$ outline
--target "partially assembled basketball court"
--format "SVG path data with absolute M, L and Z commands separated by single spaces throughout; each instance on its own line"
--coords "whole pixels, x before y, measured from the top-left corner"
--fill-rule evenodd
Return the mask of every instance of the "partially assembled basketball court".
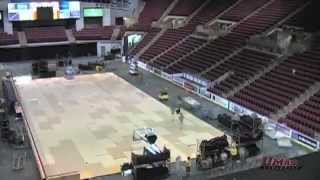
M 105 74 L 83 75 L 75 76 L 73 80 L 68 80 L 63 77 L 57 78 L 31 80 L 26 82 L 16 82 L 16 88 L 23 111 L 33 149 L 42 178 L 51 179 L 69 178 L 74 179 L 82 179 L 119 173 L 121 164 L 130 161 L 131 153 L 134 149 L 133 144 L 133 131 L 138 128 L 154 128 L 158 136 L 158 145 L 165 146 L 171 150 L 171 162 L 178 156 L 185 160 L 188 156 L 195 157 L 197 141 L 204 139 L 209 139 L 223 135 L 223 132 L 213 127 L 187 112 L 182 110 L 185 120 L 181 121 L 171 114 L 171 109 L 138 89 L 113 73 L 103 73 Z

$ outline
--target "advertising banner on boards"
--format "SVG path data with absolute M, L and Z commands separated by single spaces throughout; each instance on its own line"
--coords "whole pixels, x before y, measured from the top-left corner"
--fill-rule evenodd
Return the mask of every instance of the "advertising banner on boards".
M 146 64 L 141 62 L 142 61 L 138 61 L 138 67 L 143 68 L 141 69 L 147 70 L 147 68 Z
M 245 110 L 243 107 L 235 103 L 231 102 L 229 104 L 229 110 L 236 113 L 240 114 L 244 114 Z
M 279 131 L 288 137 L 292 136 L 291 135 L 291 129 L 282 124 L 277 123 L 276 127 L 276 131 Z
M 184 87 L 189 90 L 193 92 L 197 92 L 198 88 L 191 83 L 190 83 L 186 81 L 184 83 Z
M 186 79 L 194 82 L 201 85 L 202 86 L 203 86 L 207 87 L 208 83 L 207 81 L 201 78 L 191 75 L 187 73 L 183 73 L 183 77 Z
M 219 105 L 227 109 L 229 109 L 229 101 L 219 96 L 215 95 L 214 94 L 215 98 L 215 101 L 214 102 Z
M 211 99 L 211 93 L 206 90 L 208 89 L 204 88 L 200 88 L 199 90 L 199 94 L 209 99 Z
M 162 72 L 161 74 L 161 78 L 162 76 L 163 78 L 168 80 L 171 81 L 172 81 L 172 75 L 168 74 L 169 73 Z
M 182 78 L 173 76 L 172 81 L 173 79 L 173 82 L 181 86 L 183 86 L 184 82 L 184 80 Z
M 292 131 L 292 133 L 291 138 L 292 138 L 298 141 L 311 147 L 315 149 L 319 148 L 318 147 L 318 142 L 315 140 L 300 133 L 295 131 Z
M 157 75 L 161 75 L 161 73 L 162 71 L 156 68 L 153 68 L 153 72 L 157 74 Z

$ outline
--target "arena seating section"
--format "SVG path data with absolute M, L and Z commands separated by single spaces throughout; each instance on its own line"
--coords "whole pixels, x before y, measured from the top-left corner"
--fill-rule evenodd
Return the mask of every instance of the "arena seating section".
M 53 42 L 66 41 L 68 40 L 65 32 L 65 28 L 61 26 L 56 26 L 54 27 L 41 27 L 29 28 L 25 29 L 26 36 L 28 43 L 36 43 Z
M 218 45 L 210 44 L 200 50 L 196 53 L 188 57 L 186 57 L 180 62 L 175 64 L 165 71 L 170 73 L 177 72 L 186 71 L 199 72 L 204 69 L 210 65 L 215 64 L 215 60 L 213 63 L 209 63 L 213 58 L 218 58 L 216 59 L 222 58 L 220 54 L 215 53 L 212 49 L 218 50 L 216 49 L 219 44 L 217 40 Z M 216 1 L 213 1 L 207 5 L 202 11 L 191 20 L 187 27 L 191 27 L 191 32 L 195 26 L 199 24 L 203 24 L 209 21 L 232 4 L 235 1 L 231 1 L 223 3 L 221 1 L 217 6 Z M 253 5 L 248 8 L 247 6 L 245 7 L 240 3 L 225 14 L 226 17 L 231 16 L 227 14 L 233 14 L 236 12 L 247 10 L 246 13 L 239 14 L 239 17 L 245 17 L 259 6 L 265 3 L 267 1 L 260 1 L 257 3 L 253 3 Z M 205 41 L 200 44 L 195 44 L 192 49 L 185 49 L 178 46 L 156 60 L 155 59 L 155 64 L 166 66 L 162 61 L 166 61 L 168 56 L 167 54 L 177 51 L 182 51 L 182 53 L 176 55 L 176 59 L 180 58 L 183 55 L 196 48 L 202 45 Z M 224 49 L 230 53 L 233 51 L 233 48 L 229 49 L 228 44 L 223 42 L 220 42 L 225 44 L 219 47 L 220 49 Z M 141 58 L 148 58 L 146 55 Z M 230 36 L 231 38 L 234 36 Z
M 151 29 L 151 25 L 149 24 L 135 24 L 131 26 L 126 28 L 127 31 L 138 31 L 147 32 Z
M 222 16 L 219 19 L 231 21 L 235 21 L 235 22 L 239 21 L 258 8 L 265 4 L 269 0 L 262 0 L 258 1 L 254 0 L 246 0 L 243 2 L 238 4 L 233 8 L 227 12 Z
M 319 112 L 320 106 L 320 92 L 316 94 L 303 104 L 301 105 L 291 113 L 287 115 L 287 117 L 283 119 L 281 119 L 281 122 L 285 123 L 290 127 L 306 134 L 312 137 L 314 137 L 314 132 L 320 132 L 320 110 Z
M 80 31 L 75 31 L 73 32 L 76 39 L 77 40 L 106 40 L 111 39 L 111 37 L 113 32 L 113 28 L 114 27 L 110 26 L 103 27 L 97 26 L 86 27 Z
M 175 72 L 188 71 L 199 73 L 209 67 L 217 63 L 225 57 L 233 52 L 236 48 L 244 45 L 244 41 L 245 37 L 240 34 L 232 33 L 224 37 L 219 38 L 205 46 L 196 52 L 186 57 L 179 62 L 174 64 L 168 68 L 167 72 L 171 73 Z M 233 14 L 234 11 L 239 11 L 239 4 L 228 11 L 225 15 L 229 14 Z M 246 16 L 253 12 L 257 8 L 251 8 L 250 7 L 251 11 L 247 11 L 246 10 L 247 14 L 242 14 L 242 18 Z M 246 9 L 243 6 L 240 10 Z M 211 79 L 213 78 L 207 77 Z M 260 4 L 261 5 L 264 3 Z
M 161 30 L 157 28 L 152 28 L 144 37 L 142 42 L 141 42 L 132 50 L 132 54 L 136 54 L 137 53 L 152 40 L 152 38 Z
M 0 32 L 0 45 L 6 45 L 17 44 L 19 43 L 17 33 L 15 32 L 11 35 L 4 32 Z
M 320 29 L 320 21 L 315 20 L 314 18 L 320 16 L 320 10 L 319 12 L 320 2 L 318 1 L 312 1 L 307 7 L 294 16 L 284 23 L 284 25 L 291 26 L 299 27 L 304 29 L 304 31 L 311 32 L 315 32 L 315 31 Z
M 280 4 L 284 2 L 279 1 L 275 1 L 269 5 L 265 8 L 250 17 L 241 23 L 236 27 L 232 31 L 232 32 L 211 42 L 199 50 L 170 67 L 169 68 L 168 72 L 176 72 L 188 70 L 194 72 L 199 73 L 203 71 L 208 67 L 213 66 L 225 58 L 230 55 L 236 50 L 244 46 L 247 39 L 251 36 L 256 34 L 261 33 L 279 21 L 291 12 L 301 5 L 302 2 L 298 1 L 288 3 L 287 6 L 280 6 Z M 216 78 L 215 74 L 216 68 L 215 68 L 203 75 L 210 80 L 215 80 Z M 191 63 L 193 65 L 187 65 Z M 142 60 L 144 57 L 142 55 Z
M 320 66 L 319 57 L 320 53 L 319 48 L 320 43 L 317 41 L 314 46 L 314 48 L 301 54 L 298 54 L 290 57 L 283 62 L 275 68 L 270 72 L 266 74 L 256 81 L 249 86 L 243 89 L 233 97 L 230 99 L 236 102 L 260 113 L 265 115 L 269 115 L 275 112 L 281 108 L 287 105 L 296 97 L 303 93 L 311 86 L 316 82 L 320 80 L 320 74 L 319 70 Z M 297 70 L 293 75 L 292 69 Z
M 172 45 L 181 40 L 189 34 L 189 32 L 188 31 L 180 30 L 169 29 L 150 47 L 149 47 L 147 51 L 142 55 L 142 59 L 145 60 L 149 60 L 156 56 L 167 49 L 171 47 Z
M 146 1 L 146 4 L 143 10 L 140 14 L 138 22 L 142 25 L 149 25 L 154 21 L 158 20 L 166 9 L 172 2 L 174 0 L 160 0 L 162 1 L 156 0 L 150 0 Z
M 127 30 L 130 31 L 142 31 L 147 32 L 151 29 L 151 25 L 153 21 L 157 21 L 162 15 L 164 12 L 173 1 L 174 0 L 164 0 L 160 1 L 156 0 L 147 0 L 149 1 L 145 1 L 145 5 L 144 8 L 140 14 L 138 20 L 138 22 L 132 26 L 128 27 Z
M 173 1 L 171 0 L 165 0 L 161 1 L 155 0 L 147 0 L 145 6 L 143 10 L 140 14 L 138 21 L 138 23 L 126 29 L 129 31 L 142 31 L 148 33 L 144 38 L 140 44 L 133 50 L 130 52 L 134 55 L 140 51 L 146 45 L 151 41 L 153 37 L 157 35 L 157 34 L 160 30 L 156 28 L 151 28 L 151 26 L 152 22 L 158 20 L 161 16 L 163 13 Z
M 191 31 L 193 31 L 197 25 L 202 25 L 207 23 L 213 19 L 218 15 L 223 12 L 237 1 L 235 0 L 214 0 L 216 1 L 211 1 L 198 13 L 192 18 L 185 28 L 187 28 Z
M 227 78 L 210 90 L 216 94 L 221 95 L 229 92 L 268 67 L 279 58 L 275 55 L 251 49 L 245 47 L 248 38 L 253 35 L 260 34 L 274 27 L 285 18 L 306 3 L 306 0 L 301 0 L 291 1 L 287 0 L 261 1 L 247 0 L 237 4 L 232 8 L 226 11 L 236 1 L 227 1 L 216 3 L 219 1 L 212 1 L 208 4 L 197 14 L 192 18 L 186 26 L 175 30 L 169 29 L 150 47 L 140 56 L 140 60 L 169 73 L 189 72 L 203 75 L 207 79 L 214 81 L 228 72 L 232 72 Z M 304 53 L 291 56 L 286 59 L 269 72 L 238 92 L 229 99 L 263 115 L 269 116 L 287 105 L 295 98 L 302 94 L 317 81 L 320 81 L 319 66 L 319 59 L 315 59 L 320 55 L 316 48 L 316 42 L 312 49 Z M 301 106 L 307 109 L 306 106 L 313 105 L 309 112 L 300 113 L 299 119 L 296 111 L 301 112 L 300 107 L 281 121 L 285 122 L 291 127 L 312 136 L 314 131 L 320 132 L 319 118 L 316 109 L 319 108 L 319 93 Z M 190 36 L 197 25 L 206 23 L 213 19 L 219 15 L 218 19 L 240 22 L 226 35 L 218 38 L 212 41 L 201 39 Z M 288 20 L 284 24 L 289 25 L 293 25 L 304 28 L 308 25 L 307 31 L 313 31 L 319 28 L 316 23 L 303 23 L 304 11 L 308 11 L 312 8 L 312 4 Z M 175 15 L 185 15 L 179 8 L 174 8 L 170 14 Z M 141 48 L 132 53 L 137 54 Z M 292 69 L 297 70 L 293 76 Z M 310 117 L 311 120 L 304 120 Z M 224 8 L 223 4 L 227 4 Z
M 189 0 L 187 1 L 183 0 L 179 0 L 179 1 L 174 8 L 169 14 L 169 15 L 176 16 L 189 16 L 191 14 L 205 2 L 205 0 Z
M 153 58 L 162 52 L 168 49 L 172 46 L 177 42 L 181 40 L 187 36 L 192 33 L 196 25 L 203 24 L 208 22 L 217 15 L 227 9 L 231 4 L 235 2 L 234 0 L 219 0 L 215 1 L 212 1 L 198 14 L 193 18 L 190 20 L 189 24 L 182 28 L 178 29 L 168 29 L 158 40 L 158 41 L 153 44 L 141 57 L 142 60 L 146 62 L 150 61 Z
M 219 84 L 216 85 L 213 90 L 214 93 L 220 95 L 224 92 L 229 92 L 229 91 L 243 83 L 251 77 L 252 77 L 257 73 L 265 68 L 274 60 L 275 56 L 261 52 L 256 51 L 254 50 L 244 49 L 236 55 L 226 61 L 215 68 L 211 75 L 215 79 L 229 72 L 233 72 L 234 73 Z
M 310 4 L 290 18 L 285 19 L 310 0 L 213 0 L 209 1 L 203 0 L 180 0 L 168 14 L 174 16 L 187 16 L 186 26 L 176 29 L 167 28 L 156 41 L 141 54 L 140 60 L 152 66 L 171 74 L 185 72 L 193 73 L 214 82 L 224 75 L 229 74 L 228 76 L 209 90 L 215 94 L 222 96 L 229 93 L 261 72 L 271 65 L 279 60 L 278 55 L 255 50 L 246 46 L 248 40 L 251 36 L 263 33 L 274 28 L 284 26 L 293 26 L 302 28 L 309 33 L 319 31 L 320 23 L 315 19 L 320 15 L 319 2 L 314 0 Z M 317 36 L 310 49 L 302 53 L 297 53 L 283 59 L 272 69 L 230 96 L 228 99 L 247 108 L 266 116 L 276 113 L 305 92 L 317 82 L 320 82 L 320 38 Z M 120 27 L 120 33 L 117 39 L 121 39 L 125 31 L 144 31 L 145 35 L 141 43 L 136 46 L 129 54 L 136 55 L 154 39 L 162 29 L 151 27 L 152 22 L 157 21 L 174 0 L 148 0 L 138 19 L 136 24 L 128 28 Z M 320 91 L 304 102 L 291 112 L 278 121 L 313 137 L 315 132 L 320 132 Z M 68 41 L 64 27 L 40 27 L 24 29 L 28 43 Z M 198 25 L 204 25 L 215 19 L 225 20 L 235 22 L 230 32 L 213 40 L 202 39 L 192 35 Z M 72 30 L 76 40 L 90 40 L 111 39 L 114 27 L 89 26 L 80 31 Z M 0 45 L 18 44 L 17 31 L 12 35 L 0 32 Z M 85 0 L 89 2 L 110 2 L 107 0 Z M 197 12 L 191 19 L 190 14 Z M 202 7 L 200 11 L 196 10 Z
M 177 47 L 170 50 L 163 55 L 158 58 L 157 60 L 150 64 L 154 65 L 153 66 L 158 68 L 161 69 L 165 67 L 176 60 L 183 56 L 187 53 L 190 52 L 196 48 L 200 46 L 206 42 L 206 40 L 198 39 L 199 38 L 188 37 L 184 42 Z

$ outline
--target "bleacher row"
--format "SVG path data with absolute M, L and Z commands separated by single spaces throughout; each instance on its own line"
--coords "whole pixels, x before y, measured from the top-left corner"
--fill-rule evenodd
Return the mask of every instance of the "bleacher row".
M 265 4 L 269 0 L 262 0 L 258 1 L 254 0 L 246 0 L 243 2 L 238 4 L 229 11 L 228 11 L 220 18 L 219 19 L 231 21 L 237 22 L 239 21 L 258 8 Z M 249 6 L 247 5 L 250 4 Z
M 17 44 L 19 43 L 17 34 L 15 31 L 14 34 L 11 35 L 4 32 L 0 32 L 0 45 L 6 45 L 13 44 Z
M 143 41 L 138 44 L 133 50 L 132 53 L 136 54 L 137 53 L 152 40 L 152 38 L 161 30 L 157 28 L 151 28 L 144 37 Z
M 308 0 L 266 0 L 262 1 L 244 0 L 240 2 L 236 1 L 221 1 L 217 0 L 211 2 L 204 6 L 202 10 L 192 18 L 186 26 L 175 30 L 169 29 L 139 57 L 139 59 L 152 66 L 160 69 L 170 74 L 184 72 L 188 72 L 198 74 L 210 80 L 214 81 L 228 72 L 232 72 L 229 76 L 209 90 L 218 95 L 227 94 L 259 73 L 278 60 L 278 56 L 246 48 L 246 43 L 249 37 L 253 35 L 260 34 L 277 26 L 286 25 L 294 25 L 313 32 L 319 29 L 317 23 L 303 23 L 305 20 L 303 14 L 312 8 L 314 1 L 295 15 L 279 25 L 280 22 L 308 2 Z M 320 81 L 320 52 L 318 51 L 319 43 L 315 41 L 311 49 L 301 54 L 296 54 L 287 58 L 277 65 L 270 71 L 237 92 L 228 99 L 263 115 L 269 116 L 277 112 L 286 106 L 296 98 L 308 90 L 311 86 Z M 320 110 L 319 93 L 280 120 L 280 121 L 295 129 L 300 131 L 314 138 L 315 132 L 320 132 Z M 214 40 L 209 40 L 199 39 L 191 36 L 196 26 L 200 24 L 205 24 L 215 18 L 219 19 L 232 21 L 237 23 L 227 35 L 219 37 Z M 148 36 L 137 48 L 132 51 L 133 55 L 139 52 L 143 47 L 149 43 L 152 37 Z M 168 13 L 173 15 L 176 13 Z M 304 25 L 308 25 L 306 29 Z
M 139 23 L 127 29 L 133 31 L 142 31 L 149 32 L 151 29 L 151 34 L 154 35 L 156 30 L 151 28 L 151 23 L 159 18 L 166 9 L 172 2 L 172 0 L 165 0 L 161 1 L 155 0 L 149 0 L 146 4 L 144 8 L 139 17 Z M 27 28 L 23 31 L 26 33 L 27 43 L 37 43 L 68 41 L 67 36 L 65 32 L 65 28 L 61 26 L 56 26 L 52 27 L 43 27 Z M 110 26 L 105 27 L 97 26 L 89 26 L 79 31 L 72 30 L 76 40 L 107 40 L 111 38 L 113 31 L 114 27 Z M 192 11 L 201 5 L 204 1 L 199 2 L 195 0 L 185 3 L 181 0 L 180 0 L 179 4 L 187 4 L 185 8 L 192 8 L 185 11 L 183 6 L 183 8 L 176 8 L 173 12 L 177 15 L 181 15 L 181 13 L 188 13 Z M 15 32 L 11 35 L 3 32 L 0 35 L 0 45 L 5 45 L 18 44 L 19 42 L 17 32 Z M 98 0 L 88 0 L 88 2 L 96 2 L 107 3 L 112 1 Z
M 192 13 L 198 8 L 206 1 L 204 0 L 192 0 L 184 1 L 180 0 L 175 6 L 169 14 L 169 15 L 176 16 L 188 16 Z
M 68 40 L 65 27 L 61 26 L 54 26 L 52 27 L 41 27 L 25 28 L 24 33 L 25 31 L 26 38 L 28 43 L 40 43 L 55 42 L 68 41 Z M 110 40 L 113 32 L 114 27 L 110 26 L 102 27 L 96 26 L 98 27 L 93 27 L 85 28 L 80 31 L 76 31 L 73 29 L 72 31 L 74 36 L 76 40 Z M 4 45 L 19 44 L 18 36 L 17 33 L 19 32 L 14 32 L 12 35 L 2 32 L 0 34 L 0 45 Z
M 285 123 L 290 127 L 291 127 L 310 136 L 314 137 L 314 132 L 320 132 L 320 110 L 319 112 L 320 106 L 320 92 L 319 92 L 316 94 L 303 104 L 301 105 L 297 108 L 291 113 L 286 116 L 287 117 L 280 120 L 279 119 L 280 122 Z
M 252 77 L 257 73 L 267 67 L 275 58 L 275 56 L 252 50 L 245 49 L 240 52 L 225 62 L 216 67 L 214 72 L 212 72 L 216 79 L 226 73 L 231 72 L 233 73 L 219 84 L 216 85 L 212 91 L 216 94 L 220 95 L 224 92 L 228 92 L 243 83 L 247 80 Z
M 152 66 L 157 67 L 160 69 L 167 66 L 168 65 L 186 54 L 189 52 L 190 52 L 196 48 L 199 47 L 207 41 L 205 40 L 199 39 L 191 37 L 187 37 L 185 41 L 180 45 L 178 47 L 180 48 L 174 48 L 170 50 L 163 55 L 155 61 L 152 63 L 150 63 Z
M 48 28 L 44 27 L 31 28 L 27 28 L 25 31 L 27 39 L 27 42 L 32 43 L 48 42 L 52 42 L 67 41 L 67 36 L 66 36 L 64 27 L 55 26 L 57 27 L 52 27 Z
M 77 31 L 73 30 L 73 34 L 74 34 L 76 40 L 110 40 L 113 32 L 113 27 L 111 26 L 107 26 L 105 27 L 101 27 L 85 28 L 80 31 Z
M 310 32 L 314 32 L 319 30 L 320 28 L 320 22 L 314 20 L 314 17 L 319 17 L 320 15 L 319 6 L 320 8 L 320 1 L 312 1 L 309 5 L 293 17 L 284 23 L 284 25 L 288 26 L 292 26 L 301 28 L 305 31 Z
M 283 18 L 295 8 L 300 4 L 298 3 L 293 4 L 292 8 L 289 6 L 285 6 L 278 8 L 275 12 L 275 6 L 278 6 L 278 1 L 276 1 L 258 13 L 252 16 L 243 22 L 234 29 L 227 35 L 219 38 L 209 43 L 196 52 L 191 54 L 178 62 L 168 67 L 167 72 L 171 73 L 175 73 L 183 71 L 190 71 L 194 72 L 199 73 L 205 70 L 209 67 L 213 66 L 221 61 L 226 57 L 231 54 L 237 49 L 245 45 L 245 41 L 252 35 L 263 32 L 265 30 L 271 25 L 275 23 Z M 152 53 L 157 54 L 157 52 L 152 51 L 152 47 L 151 47 L 141 56 L 142 60 L 148 62 L 148 59 L 154 57 Z M 204 75 L 207 79 L 214 80 L 217 78 L 214 74 L 215 74 L 215 70 L 220 68 L 215 68 Z M 160 57 L 154 61 L 162 61 L 167 58 Z M 266 16 L 270 16 L 270 18 L 260 20 L 260 18 Z M 157 43 L 154 44 L 154 49 L 159 49 Z M 247 11 L 247 16 L 256 9 L 252 9 L 252 11 Z M 160 42 L 164 39 L 165 35 L 163 35 L 163 38 L 158 40 Z M 180 48 L 179 46 L 174 49 L 177 50 Z M 165 43 L 170 46 L 170 42 Z M 238 7 L 234 7 L 234 9 L 238 9 Z M 233 12 L 232 8 L 229 12 Z M 150 50 L 152 52 L 147 52 Z M 271 16 L 274 15 L 274 18 Z
M 235 0 L 215 0 L 217 1 L 212 1 L 196 15 L 190 21 L 186 26 L 179 29 L 168 29 L 158 40 L 158 41 L 153 44 L 141 57 L 143 61 L 147 62 L 156 56 L 160 53 L 166 50 L 176 43 L 177 42 L 185 38 L 190 34 L 192 33 L 196 26 L 202 24 L 206 23 L 229 7 L 231 4 L 235 2 Z
M 51 27 L 43 27 L 27 28 L 23 31 L 26 33 L 27 43 L 37 43 L 68 41 L 67 36 L 65 32 L 65 28 L 61 26 L 55 26 Z M 128 30 L 149 31 L 151 26 L 152 21 L 157 20 L 162 14 L 170 4 L 173 0 L 164 0 L 160 1 L 156 0 L 149 0 L 142 12 L 139 18 L 139 25 L 129 28 Z M 100 26 L 88 26 L 80 31 L 76 31 L 73 29 L 72 31 L 76 40 L 107 40 L 111 38 L 113 32 L 114 26 L 108 26 L 104 27 Z M 17 32 L 14 32 L 12 35 L 2 32 L 0 34 L 0 45 L 4 45 L 19 44 Z M 109 0 L 83 0 L 87 2 L 108 3 L 113 2 Z M 20 2 L 20 0 L 16 0 L 15 2 Z
M 316 49 L 312 49 L 312 50 L 290 57 L 276 67 L 270 72 L 266 74 L 246 88 L 243 89 L 234 96 L 232 100 L 241 104 L 243 101 L 254 110 L 262 114 L 267 115 L 274 113 L 278 110 L 287 105 L 296 97 L 303 93 L 311 86 L 316 82 L 320 80 L 320 76 L 319 69 L 320 67 L 319 56 L 318 56 L 320 52 Z M 296 73 L 292 73 L 292 69 L 295 69 Z M 254 100 L 252 103 L 249 99 L 254 98 Z M 266 108 L 261 109 L 262 105 Z
M 172 2 L 174 0 L 160 0 L 162 1 L 156 0 L 148 0 L 143 10 L 140 14 L 138 21 L 140 25 L 147 25 L 147 26 L 151 25 L 152 22 L 158 20 L 166 9 Z

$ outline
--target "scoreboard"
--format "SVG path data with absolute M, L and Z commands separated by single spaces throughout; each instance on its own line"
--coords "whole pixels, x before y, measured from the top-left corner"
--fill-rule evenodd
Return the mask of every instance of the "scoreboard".
M 63 19 L 76 18 L 80 18 L 80 2 L 78 1 L 51 1 L 49 2 L 30 2 L 8 3 L 8 17 L 9 21 L 30 21 L 39 20 L 38 18 L 38 14 L 37 10 L 43 8 L 50 9 L 50 13 L 52 11 L 52 20 Z

